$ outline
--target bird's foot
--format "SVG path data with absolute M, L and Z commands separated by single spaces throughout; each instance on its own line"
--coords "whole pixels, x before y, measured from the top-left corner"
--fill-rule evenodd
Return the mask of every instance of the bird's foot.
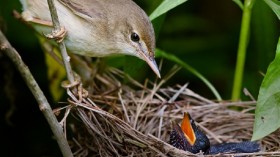
M 74 75 L 75 79 L 76 80 L 72 83 L 71 83 L 67 80 L 62 82 L 61 85 L 61 86 L 67 90 L 67 94 L 69 95 L 70 99 L 68 99 L 70 105 L 69 105 L 52 110 L 57 117 L 61 112 L 61 110 L 65 109 L 65 112 L 63 117 L 59 123 L 66 131 L 66 120 L 72 108 L 76 106 L 78 104 L 82 103 L 83 99 L 88 97 L 88 91 L 83 88 L 82 86 L 81 79 L 79 75 L 75 73 Z
M 80 76 L 75 73 L 75 79 L 73 83 L 71 83 L 67 80 L 62 82 L 61 85 L 63 88 L 67 89 L 68 96 L 69 95 L 72 99 L 73 100 L 77 103 L 81 103 L 83 99 L 88 97 L 88 91 L 82 87 L 82 85 Z M 70 89 L 72 89 L 72 92 L 70 92 Z M 78 98 L 78 99 L 76 98 L 77 96 Z M 78 88 L 75 88 L 76 87 Z
M 61 26 L 63 27 L 60 27 L 60 30 L 53 30 L 52 33 L 48 34 L 44 34 L 48 39 L 52 39 L 58 42 L 59 43 L 61 43 L 64 39 L 67 33 L 67 29 L 66 31 L 65 27 Z

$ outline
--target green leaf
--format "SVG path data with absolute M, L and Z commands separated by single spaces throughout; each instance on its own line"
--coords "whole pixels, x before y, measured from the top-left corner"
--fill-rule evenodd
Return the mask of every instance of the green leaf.
M 201 81 L 205 83 L 208 88 L 212 91 L 218 101 L 221 101 L 222 99 L 218 92 L 217 91 L 211 83 L 201 74 L 192 67 L 186 63 L 184 62 L 174 55 L 170 54 L 158 49 L 156 49 L 156 55 L 157 57 L 161 57 L 174 62 L 181 66 L 192 73 L 193 74 L 198 77 Z
M 241 0 L 233 0 L 233 2 L 235 2 L 241 9 L 242 11 L 244 7 L 244 6 Z
M 260 88 L 255 114 L 254 132 L 253 135 L 252 140 L 257 140 L 268 135 L 269 134 L 273 132 L 280 127 L 280 67 L 280 37 L 278 43 L 278 44 L 276 52 L 276 56 L 274 60 L 269 66 L 265 77 Z
M 151 17 L 149 17 L 151 21 L 155 19 L 165 13 L 179 5 L 187 1 L 188 0 L 164 0 L 153 12 L 150 16 Z
M 264 0 L 270 7 L 275 13 L 277 16 L 280 21 L 280 1 L 276 0 Z

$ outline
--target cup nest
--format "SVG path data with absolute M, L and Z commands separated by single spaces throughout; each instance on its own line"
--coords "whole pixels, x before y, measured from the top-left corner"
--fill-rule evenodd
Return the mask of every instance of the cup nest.
M 156 79 L 154 82 L 147 80 L 142 84 L 125 75 L 123 72 L 115 68 L 109 67 L 102 69 L 103 72 L 94 71 L 89 80 L 83 79 L 85 83 L 86 88 L 89 92 L 89 97 L 78 103 L 69 102 L 72 107 L 67 122 L 67 134 L 72 151 L 75 156 L 170 156 L 204 156 L 201 154 L 193 154 L 175 148 L 169 144 L 169 136 L 172 129 L 172 120 L 180 124 L 183 117 L 183 112 L 189 112 L 196 121 L 201 130 L 205 132 L 212 144 L 227 142 L 239 142 L 251 139 L 254 119 L 254 112 L 256 101 L 236 102 L 216 102 L 203 97 L 188 88 L 188 82 L 184 85 L 175 85 L 171 87 L 161 87 L 179 68 L 175 66 L 171 69 L 169 74 L 161 79 Z M 256 153 L 236 154 L 225 154 L 224 156 L 242 155 L 257 156 L 280 156 L 279 148 L 280 146 L 280 132 L 279 130 L 259 141 L 261 144 L 261 151 Z M 126 84 L 119 82 L 125 78 L 127 80 Z

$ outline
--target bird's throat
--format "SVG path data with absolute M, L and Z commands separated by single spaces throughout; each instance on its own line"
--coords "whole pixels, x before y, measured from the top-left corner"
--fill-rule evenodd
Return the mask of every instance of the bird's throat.
M 181 128 L 184 133 L 185 136 L 188 141 L 191 145 L 195 145 L 194 144 L 196 140 L 196 138 L 193 128 L 192 128 L 190 120 L 187 114 L 185 114 L 183 120 L 181 124 Z

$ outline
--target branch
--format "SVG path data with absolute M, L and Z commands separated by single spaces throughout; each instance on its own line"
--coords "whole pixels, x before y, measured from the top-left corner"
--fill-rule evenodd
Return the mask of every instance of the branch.
M 12 61 L 16 66 L 24 80 L 34 96 L 39 105 L 40 110 L 41 110 L 48 122 L 62 152 L 63 156 L 71 157 L 73 156 L 71 150 L 65 137 L 64 136 L 63 131 L 61 126 L 58 122 L 46 98 L 35 80 L 32 75 L 30 71 L 23 61 L 18 53 L 11 45 L 1 31 L 0 32 L 0 52 L 4 52 Z
M 62 41 L 63 42 L 58 42 L 58 43 L 60 50 L 63 61 L 66 70 L 68 81 L 69 79 L 70 84 L 74 84 L 75 81 L 74 78 L 73 72 L 70 65 L 69 60 L 70 62 L 70 57 L 68 56 L 64 42 Z M 48 0 L 48 3 L 50 12 L 52 19 L 52 21 L 54 28 L 53 32 L 58 32 L 62 29 L 61 28 L 58 17 L 56 7 L 55 9 L 54 1 L 52 0 Z

